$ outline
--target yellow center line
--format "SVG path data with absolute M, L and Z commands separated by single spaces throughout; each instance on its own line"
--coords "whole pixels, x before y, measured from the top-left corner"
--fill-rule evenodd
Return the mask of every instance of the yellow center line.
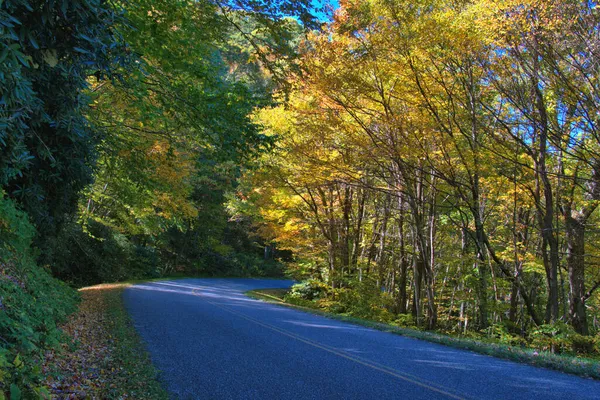
M 265 323 L 241 313 L 208 300 L 208 303 L 225 311 L 240 317 L 263 327 L 325 351 L 351 361 L 370 368 L 379 371 L 397 378 L 451 398 L 461 400 L 465 398 L 436 387 L 432 384 L 419 381 L 417 377 L 410 377 L 410 374 L 402 373 L 389 367 L 377 363 L 370 360 L 362 359 L 356 356 L 349 354 L 307 338 L 305 338 L 287 330 Z M 196 295 L 201 296 L 197 289 L 193 289 L 192 293 Z

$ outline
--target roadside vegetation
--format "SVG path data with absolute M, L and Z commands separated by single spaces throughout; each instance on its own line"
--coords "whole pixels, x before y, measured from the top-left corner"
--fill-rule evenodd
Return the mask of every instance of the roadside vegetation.
M 65 334 L 59 329 L 59 325 L 66 321 L 68 315 L 76 310 L 78 298 L 76 291 L 70 288 L 64 283 L 52 278 L 50 271 L 35 264 L 36 253 L 32 248 L 32 241 L 36 231 L 24 212 L 17 209 L 13 202 L 0 193 L 0 389 L 0 400 L 4 397 L 14 399 L 42 396 L 48 392 L 42 382 L 42 365 L 44 361 L 44 350 L 57 346 L 66 339 Z

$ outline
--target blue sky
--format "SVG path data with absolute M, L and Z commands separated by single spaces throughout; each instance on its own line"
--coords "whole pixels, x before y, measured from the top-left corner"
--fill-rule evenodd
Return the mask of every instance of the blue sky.
M 312 3 L 313 7 L 316 9 L 322 8 L 325 5 L 331 5 L 334 9 L 339 7 L 339 1 L 337 0 L 313 0 Z M 327 14 L 323 13 L 316 13 L 316 14 L 321 20 L 325 21 L 329 20 L 329 18 Z

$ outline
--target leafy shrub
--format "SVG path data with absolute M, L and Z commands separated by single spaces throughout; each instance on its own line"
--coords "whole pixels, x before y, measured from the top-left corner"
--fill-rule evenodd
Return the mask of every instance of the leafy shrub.
M 393 307 L 393 298 L 388 294 L 381 291 L 374 280 L 365 279 L 361 282 L 349 282 L 349 287 L 332 289 L 327 284 L 315 279 L 309 279 L 293 286 L 285 297 L 285 301 L 298 305 L 321 309 L 336 313 L 344 313 L 355 317 L 369 319 L 381 322 L 391 322 L 394 318 L 394 314 L 390 311 Z
M 323 298 L 315 301 L 315 304 L 318 308 L 328 312 L 339 313 L 344 313 L 346 310 L 342 304 L 335 300 L 331 298 Z
M 581 354 L 585 354 L 587 355 L 597 353 L 598 351 L 596 340 L 594 337 L 589 336 L 585 336 L 575 333 L 570 335 L 571 349 L 574 353 Z
M 0 191 L 0 392 L 10 393 L 11 398 L 39 396 L 44 391 L 39 386 L 41 373 L 40 364 L 44 351 L 58 344 L 61 339 L 61 334 L 57 327 L 75 308 L 78 294 L 63 283 L 51 277 L 47 270 L 36 265 L 35 260 L 36 255 L 31 246 L 35 231 L 24 213 L 16 208 L 11 200 L 5 198 Z
M 381 322 L 391 322 L 394 318 L 394 314 L 389 311 L 393 306 L 393 299 L 389 294 L 382 292 L 377 285 L 375 280 L 369 279 L 365 279 L 359 282 L 353 282 L 347 290 L 340 292 L 339 301 L 346 310 L 348 314 L 360 318 L 370 319 Z
M 513 346 L 525 346 L 527 343 L 525 339 L 522 336 L 514 334 L 515 328 L 515 324 L 510 321 L 503 321 L 502 323 L 494 324 L 486 329 L 487 339 L 492 339 L 497 342 Z
M 531 346 L 538 349 L 555 353 L 560 353 L 572 348 L 571 347 L 571 338 L 576 334 L 571 326 L 568 325 L 561 321 L 559 321 L 553 324 L 544 324 L 539 326 L 532 331 L 529 337 Z
M 159 252 L 153 246 L 135 243 L 135 238 L 128 238 L 110 226 L 90 219 L 84 226 L 74 220 L 65 224 L 57 236 L 52 238 L 48 239 L 49 246 L 44 249 L 44 260 L 51 265 L 55 276 L 78 285 L 93 284 L 103 282 L 111 282 L 128 279 L 138 279 L 159 277 L 167 271 L 160 269 L 167 264 L 162 262 Z
M 322 303 L 321 307 L 327 307 L 327 311 L 340 314 L 349 312 L 347 304 L 341 302 L 340 299 L 344 296 L 347 291 L 352 290 L 344 286 L 344 288 L 331 289 L 330 296 L 328 299 L 319 300 L 319 303 Z
M 406 328 L 417 329 L 417 327 L 415 323 L 415 318 L 410 314 L 399 314 L 395 316 L 395 321 L 394 319 L 393 324 L 397 326 Z
M 598 339 L 592 336 L 584 336 L 576 333 L 571 326 L 560 321 L 553 324 L 547 324 L 541 325 L 532 331 L 529 336 L 530 342 L 530 346 L 539 349 L 555 353 L 570 352 L 578 354 L 592 355 L 600 353 Z
M 324 298 L 330 293 L 331 289 L 328 285 L 322 282 L 315 279 L 310 279 L 303 282 L 293 285 L 288 294 L 287 297 L 294 298 L 298 298 L 311 301 Z

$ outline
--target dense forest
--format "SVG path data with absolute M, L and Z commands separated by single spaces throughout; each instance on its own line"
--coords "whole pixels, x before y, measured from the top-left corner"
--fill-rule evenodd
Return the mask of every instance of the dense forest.
M 424 328 L 467 334 L 477 332 L 515 344 L 531 343 L 560 352 L 567 342 L 577 348 L 592 349 L 599 324 L 598 204 L 600 200 L 599 81 L 599 12 L 595 2 L 579 1 L 345 1 L 322 32 L 313 32 L 301 45 L 301 72 L 288 78 L 292 88 L 285 105 L 264 108 L 255 114 L 266 135 L 277 138 L 273 151 L 261 155 L 259 168 L 244 172 L 239 197 L 230 204 L 235 214 L 251 216 L 263 236 L 294 252 L 295 258 L 288 266 L 296 275 L 313 279 L 295 288 L 290 300 L 312 300 L 326 309 Z
M 600 193 L 600 13 L 595 2 L 570 0 L 417 0 L 346 0 L 322 11 L 308 0 L 253 1 L 97 0 L 77 1 L 0 0 L 0 389 L 5 392 L 38 391 L 40 371 L 35 361 L 62 339 L 58 325 L 78 304 L 72 286 L 183 274 L 246 276 L 289 276 L 300 281 L 286 297 L 290 302 L 419 329 L 482 337 L 553 351 L 599 352 L 600 237 L 598 232 Z

